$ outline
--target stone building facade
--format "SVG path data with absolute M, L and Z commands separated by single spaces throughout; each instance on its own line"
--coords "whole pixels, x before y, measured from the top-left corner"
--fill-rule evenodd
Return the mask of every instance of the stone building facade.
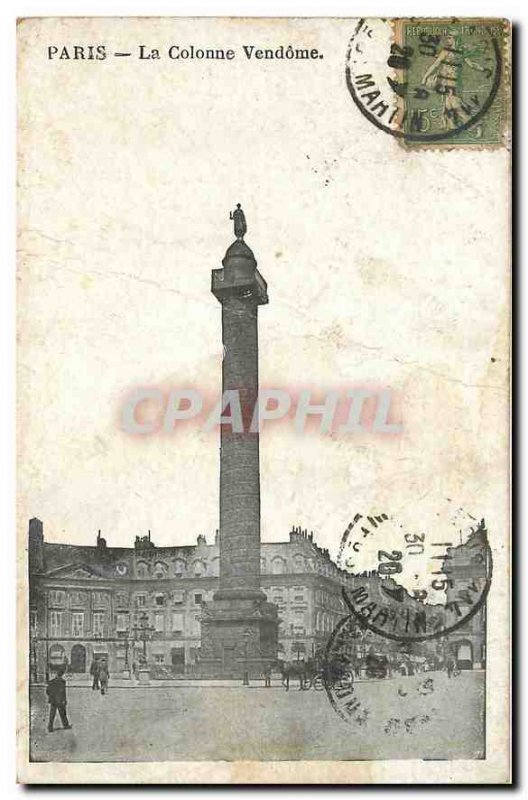
M 32 679 L 42 681 L 57 664 L 67 663 L 74 674 L 87 674 L 94 656 L 106 655 L 112 675 L 126 675 L 134 663 L 147 662 L 154 676 L 200 675 L 201 629 L 202 610 L 218 588 L 219 557 L 218 542 L 209 542 L 201 535 L 193 546 L 156 547 L 150 536 L 136 537 L 134 548 L 111 548 L 99 534 L 94 547 L 45 542 L 41 521 L 32 519 L 29 528 L 30 675 Z M 356 577 L 338 568 L 325 549 L 318 546 L 310 532 L 294 526 L 285 542 L 262 542 L 261 547 L 261 587 L 268 601 L 277 606 L 279 621 L 278 659 L 288 661 L 305 660 L 321 652 L 332 630 L 346 611 L 342 596 L 342 587 L 354 588 Z M 412 646 L 416 658 L 427 656 L 441 666 L 449 656 L 455 658 L 462 669 L 485 667 L 485 606 L 450 637 Z M 401 645 L 367 633 L 357 645 L 364 657 L 371 650 L 387 655 L 394 664 L 402 664 Z M 461 553 L 454 562 L 466 574 L 469 567 Z M 382 578 L 372 575 L 373 582 Z
M 137 537 L 133 548 L 111 548 L 99 533 L 95 546 L 55 544 L 44 540 L 42 522 L 32 519 L 29 528 L 30 651 L 31 655 L 30 672 L 33 679 L 42 680 L 54 665 L 67 662 L 73 673 L 87 673 L 94 656 L 107 656 L 112 675 L 125 672 L 144 659 L 161 675 L 196 674 L 200 656 L 202 607 L 211 600 L 218 586 L 219 559 L 218 542 L 209 543 L 199 535 L 195 545 L 157 548 L 149 536 Z M 286 542 L 261 543 L 261 587 L 268 600 L 277 606 L 279 618 L 278 659 L 301 660 L 314 655 L 326 642 L 330 633 L 345 610 L 340 588 L 353 578 L 336 566 L 325 549 L 320 548 L 306 530 L 293 528 Z

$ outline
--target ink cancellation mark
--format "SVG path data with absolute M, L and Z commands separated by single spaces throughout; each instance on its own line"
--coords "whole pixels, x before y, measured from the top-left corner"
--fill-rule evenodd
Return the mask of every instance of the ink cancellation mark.
M 429 674 L 424 672 L 426 658 L 418 659 L 407 643 L 395 645 L 365 629 L 354 616 L 350 615 L 341 619 L 330 636 L 325 651 L 323 673 L 325 690 L 331 706 L 341 719 L 357 729 L 371 728 L 380 736 L 420 733 L 435 717 L 438 711 L 435 698 L 438 673 Z M 364 695 L 372 696 L 372 687 L 379 681 L 389 680 L 381 695 L 376 690 L 377 708 L 371 709 L 365 705 Z M 411 659 L 415 659 L 416 675 L 404 667 L 411 663 Z
M 503 61 L 500 49 L 504 47 L 505 29 L 501 20 L 402 20 L 361 19 L 350 41 L 346 59 L 346 83 L 353 101 L 364 116 L 376 127 L 410 145 L 501 145 L 507 116 L 503 80 Z
M 492 558 L 484 520 L 478 521 L 458 508 L 445 537 L 420 531 L 410 531 L 386 514 L 364 517 L 358 513 L 343 535 L 338 556 L 338 564 L 354 576 L 352 588 L 343 587 L 344 600 L 353 617 L 365 628 L 386 638 L 404 642 L 417 642 L 443 637 L 466 624 L 483 606 L 491 584 Z M 467 516 L 467 525 L 460 527 L 460 515 Z
M 356 640 L 360 633 L 360 629 L 354 616 L 347 616 L 340 620 L 331 634 L 325 649 L 323 672 L 324 687 L 328 698 L 336 713 L 347 723 L 355 723 L 361 727 L 366 724 L 370 714 L 369 709 L 364 706 L 359 697 L 354 682 L 354 673 L 357 667 L 356 660 Z

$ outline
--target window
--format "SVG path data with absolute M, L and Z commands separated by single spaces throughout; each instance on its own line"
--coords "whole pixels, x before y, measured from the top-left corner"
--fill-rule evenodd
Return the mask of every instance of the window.
M 62 636 L 62 631 L 63 611 L 51 611 L 49 617 L 50 635 L 53 637 L 58 637 Z
M 144 578 L 148 577 L 148 566 L 145 562 L 141 562 L 137 564 L 137 569 L 136 569 L 138 577 L 140 578 Z
M 116 596 L 116 603 L 117 607 L 122 608 L 126 608 L 128 605 L 128 595 L 124 592 L 118 592 Z
M 154 654 L 154 660 L 156 664 L 164 664 L 165 660 L 165 658 L 164 654 Z
M 106 594 L 101 592 L 94 592 L 93 595 L 93 601 L 94 605 L 101 607 L 102 606 L 106 606 L 107 602 Z
M 305 566 L 304 557 L 301 555 L 296 555 L 294 558 L 294 568 L 296 572 L 304 572 L 305 570 Z
M 294 642 L 292 645 L 292 652 L 298 659 L 306 654 L 306 646 L 304 642 Z
M 52 590 L 49 594 L 49 605 L 63 607 L 65 603 L 65 595 L 64 591 L 56 590 Z
M 293 598 L 295 602 L 302 602 L 305 600 L 304 589 L 301 587 L 294 587 L 293 592 Z
M 157 594 L 155 598 L 155 604 L 158 606 L 164 606 L 165 604 L 165 595 L 163 594 Z
M 305 634 L 305 630 L 304 626 L 300 625 L 294 625 L 293 628 L 293 633 L 295 636 L 299 635 L 303 635 Z
M 70 596 L 71 604 L 72 607 L 84 606 L 85 597 L 83 592 L 72 592 Z
M 29 618 L 30 625 L 30 629 L 33 634 L 37 632 L 37 615 L 38 613 L 36 609 L 31 609 L 30 612 L 30 620 Z
M 210 565 L 210 574 L 213 576 L 218 576 L 219 574 L 219 557 L 214 557 L 211 562 Z
M 137 607 L 142 607 L 146 606 L 146 596 L 142 594 L 143 595 L 137 595 L 136 599 L 136 603 Z
M 304 631 L 305 616 L 303 611 L 294 611 L 293 627 L 294 633 L 299 633 L 301 628 L 303 633 Z
M 128 629 L 128 613 L 122 612 L 116 613 L 116 631 L 120 632 L 124 631 Z
M 164 614 L 162 613 L 156 613 L 154 616 L 154 623 L 155 631 L 158 632 L 163 632 L 164 630 Z
M 162 578 L 166 576 L 167 572 L 168 572 L 167 567 L 163 562 L 156 562 L 154 569 L 154 573 L 156 578 Z
M 201 593 L 196 593 L 194 596 L 194 603 L 197 605 L 201 605 L 203 597 Z
M 71 617 L 72 621 L 72 637 L 82 637 L 84 630 L 84 612 L 74 612 Z
M 186 565 L 185 561 L 181 560 L 178 560 L 174 562 L 174 573 L 175 577 L 179 578 L 183 577 L 184 574 L 186 570 Z
M 184 591 L 175 591 L 173 594 L 173 601 L 175 605 L 179 605 L 183 604 L 185 596 L 185 595 Z
M 184 625 L 184 617 L 183 613 L 179 612 L 173 612 L 172 617 L 172 629 L 173 633 L 178 634 L 182 634 Z
M 102 637 L 104 630 L 104 612 L 93 612 L 93 633 L 94 637 Z
M 285 571 L 285 564 L 283 559 L 279 557 L 274 559 L 272 563 L 272 574 L 283 574 Z

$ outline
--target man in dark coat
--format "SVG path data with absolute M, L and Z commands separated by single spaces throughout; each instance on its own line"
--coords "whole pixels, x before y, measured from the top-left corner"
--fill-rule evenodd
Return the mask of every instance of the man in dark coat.
M 107 662 L 103 659 L 100 663 L 98 676 L 100 684 L 101 690 L 101 694 L 104 695 L 108 690 L 109 672 Z
M 92 690 L 99 690 L 99 659 L 95 658 L 93 659 L 90 669 L 90 673 L 93 678 L 92 686 Z
M 68 719 L 66 711 L 67 700 L 66 699 L 66 683 L 63 677 L 64 671 L 64 667 L 59 667 L 55 678 L 51 679 L 48 683 L 46 691 L 50 708 L 48 727 L 48 731 L 52 733 L 56 712 L 58 711 L 64 729 L 72 729 Z

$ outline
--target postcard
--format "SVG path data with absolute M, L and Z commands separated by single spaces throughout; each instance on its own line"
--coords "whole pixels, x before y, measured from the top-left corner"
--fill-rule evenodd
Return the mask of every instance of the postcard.
M 510 475 L 511 23 L 500 18 L 38 18 L 18 22 L 18 780 L 23 783 L 330 784 L 510 783 Z

